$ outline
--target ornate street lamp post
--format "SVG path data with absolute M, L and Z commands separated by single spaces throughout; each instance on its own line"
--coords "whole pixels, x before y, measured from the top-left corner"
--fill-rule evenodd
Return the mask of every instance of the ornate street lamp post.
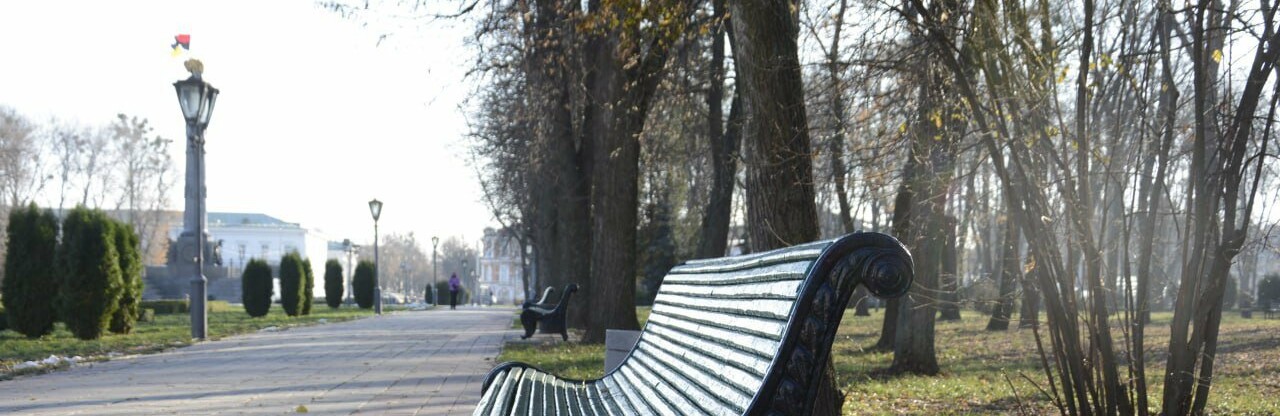
M 440 239 L 435 235 L 431 239 L 433 249 L 432 264 L 433 268 L 432 273 L 432 283 L 431 287 L 432 297 L 432 305 L 439 305 L 438 299 L 437 282 L 437 247 Z
M 378 223 L 383 203 L 375 198 L 369 202 L 369 207 L 374 221 L 375 239 L 375 263 L 374 286 L 374 292 L 375 302 L 374 304 L 375 314 L 381 315 L 382 309 L 382 304 L 380 282 L 379 248 Z
M 207 280 L 203 273 L 205 242 L 207 238 L 205 210 L 204 155 L 204 132 L 208 125 L 219 91 L 202 79 L 203 65 L 197 60 L 188 60 L 185 65 L 192 76 L 173 84 L 186 122 L 187 138 L 187 149 L 185 193 L 184 230 L 179 239 L 195 240 L 194 267 L 191 280 L 190 303 L 191 332 L 194 339 L 207 339 Z M 180 257 L 187 253 L 180 252 Z

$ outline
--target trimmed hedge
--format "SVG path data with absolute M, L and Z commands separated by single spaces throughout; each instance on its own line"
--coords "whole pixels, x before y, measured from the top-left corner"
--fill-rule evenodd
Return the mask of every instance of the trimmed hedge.
M 281 257 L 279 269 L 279 276 L 281 292 L 281 302 L 283 309 L 288 316 L 299 316 L 302 310 L 304 277 L 303 263 L 298 253 L 289 253 Z
M 69 212 L 63 222 L 63 237 L 56 256 L 61 281 L 58 302 L 61 319 L 76 337 L 85 340 L 98 339 L 107 328 L 125 290 L 115 240 L 115 227 L 110 219 L 100 210 L 92 210 L 79 206 Z
M 449 305 L 451 294 L 448 281 L 441 281 L 435 284 L 441 305 Z M 464 305 L 469 303 L 471 294 L 465 284 L 459 287 L 457 305 Z
M 4 264 L 5 278 L 2 289 L 3 304 L 0 310 L 8 309 L 12 313 L 0 314 L 0 329 L 6 326 L 30 338 L 37 338 L 52 332 L 57 315 L 54 305 L 57 296 L 59 279 L 52 266 L 57 252 L 58 223 L 56 217 L 48 210 L 41 211 L 34 203 L 23 209 L 16 209 L 10 213 L 7 233 L 8 251 Z
M 263 259 L 251 259 L 245 266 L 242 277 L 242 301 L 245 311 L 252 317 L 259 317 L 264 316 L 269 312 L 272 301 L 273 289 L 272 269 Z
M 314 274 L 312 270 L 310 259 L 304 259 L 302 263 L 303 277 L 304 278 L 302 287 L 303 293 L 301 311 L 301 315 L 310 315 L 314 296 L 313 290 L 314 288 Z
M 187 300 L 173 299 L 167 300 L 154 300 L 142 301 L 139 308 L 146 309 L 152 309 L 156 315 L 179 314 L 185 314 L 189 313 L 189 303 Z
M 326 304 L 330 307 L 335 309 L 340 307 L 344 293 L 344 284 L 342 276 L 342 267 L 339 261 L 335 259 L 330 259 L 325 264 L 325 271 L 324 278 L 326 297 Z
M 352 285 L 353 295 L 358 306 L 363 309 L 369 309 L 373 307 L 374 301 L 374 277 L 376 273 L 376 269 L 373 263 L 368 261 L 360 261 L 357 265 L 354 273 Z
M 111 319 L 109 330 L 114 333 L 125 334 L 131 333 L 140 314 L 140 303 L 144 287 L 142 272 L 144 267 L 140 247 L 140 241 L 132 226 L 122 222 L 113 221 L 115 228 L 115 240 L 123 286 L 123 292 L 117 304 L 117 308 Z

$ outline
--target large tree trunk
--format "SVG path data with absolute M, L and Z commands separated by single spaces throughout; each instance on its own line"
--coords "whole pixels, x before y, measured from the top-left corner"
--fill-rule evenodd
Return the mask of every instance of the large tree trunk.
M 637 330 L 638 326 L 634 305 L 637 258 L 636 240 L 640 146 L 638 136 L 643 126 L 643 112 L 634 115 L 635 91 L 628 91 L 628 81 L 618 58 L 626 58 L 620 44 L 618 29 L 607 30 L 593 37 L 587 43 L 588 95 L 594 100 L 586 110 L 583 141 L 594 140 L 591 158 L 592 173 L 590 177 L 591 236 L 590 261 L 591 279 L 586 291 L 586 298 L 591 312 L 583 341 L 591 343 L 603 342 L 605 329 Z
M 846 168 L 844 160 L 844 152 L 846 136 L 846 119 L 844 97 L 844 89 L 841 77 L 842 64 L 840 58 L 840 41 L 844 18 L 847 8 L 847 0 L 841 0 L 834 16 L 834 32 L 832 36 L 830 48 L 826 55 L 826 64 L 828 75 L 831 101 L 830 106 L 830 116 L 835 124 L 834 135 L 829 141 L 828 148 L 832 178 L 835 188 L 840 218 L 844 233 L 853 232 L 855 226 L 852 219 L 848 193 L 846 187 Z M 854 300 L 861 305 L 861 297 Z
M 558 0 L 540 0 L 535 3 L 533 24 L 528 26 L 526 35 L 533 46 L 525 70 L 528 81 L 530 108 L 542 117 L 533 117 L 534 141 L 531 147 L 533 164 L 530 175 L 532 234 L 539 280 L 542 285 L 561 288 L 570 283 L 585 285 L 589 268 L 584 254 L 590 245 L 588 229 L 586 167 L 582 158 L 583 150 L 574 135 L 570 88 L 573 50 L 565 30 L 568 11 Z M 585 326 L 585 308 L 570 308 L 570 325 L 580 328 Z
M 611 22 L 590 33 L 586 46 L 587 94 L 590 100 L 583 121 L 583 142 L 591 142 L 590 187 L 590 280 L 586 291 L 590 314 L 583 342 L 603 343 L 606 329 L 639 329 L 635 309 L 637 262 L 636 232 L 638 224 L 640 134 L 666 64 L 675 33 L 679 33 L 692 8 L 679 2 L 658 6 L 673 9 L 672 20 L 654 24 L 651 28 L 642 28 L 638 21 Z M 599 5 L 600 9 L 588 10 L 593 14 L 604 16 L 626 13 L 617 5 Z
M 1013 310 L 1017 283 L 1021 278 L 1021 262 L 1018 251 L 1020 234 L 1015 222 L 1011 220 L 1011 214 L 1007 214 L 1004 223 L 1004 236 L 1001 247 L 999 295 L 986 329 L 990 331 L 1003 331 L 1008 329 Z
M 810 148 L 797 47 L 798 26 L 790 9 L 790 2 L 782 0 L 758 1 L 733 0 L 729 2 L 734 32 L 740 91 L 747 105 L 743 144 L 746 173 L 747 225 L 751 251 L 756 252 L 808 242 L 819 238 Z
M 727 129 L 723 126 L 724 68 L 725 39 L 726 35 L 724 23 L 713 27 L 711 81 L 707 96 L 709 133 L 712 167 L 712 181 L 707 206 L 702 219 L 696 258 L 711 258 L 725 256 L 732 213 L 732 201 L 737 165 L 736 155 L 741 134 L 741 94 L 735 91 L 730 110 Z M 713 5 L 716 20 L 724 19 L 724 0 L 714 0 Z
M 809 139 L 797 47 L 798 23 L 788 0 L 729 0 L 729 6 L 735 41 L 734 50 L 739 76 L 739 87 L 748 108 L 744 139 L 747 180 L 747 226 L 751 251 L 762 251 L 816 240 L 819 236 Z M 829 356 L 820 358 L 826 371 L 820 386 L 819 401 L 814 404 L 814 414 L 839 414 L 844 399 L 834 380 L 832 360 Z

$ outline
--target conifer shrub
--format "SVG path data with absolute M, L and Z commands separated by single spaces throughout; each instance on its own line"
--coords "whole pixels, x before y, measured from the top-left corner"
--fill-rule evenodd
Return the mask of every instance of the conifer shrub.
M 325 264 L 324 284 L 326 295 L 326 304 L 331 308 L 339 308 L 341 304 L 344 293 L 344 284 L 342 276 L 342 267 L 340 262 L 335 259 L 330 259 Z
M 1256 305 L 1260 307 L 1268 307 L 1274 305 L 1280 305 L 1280 274 L 1267 274 L 1258 284 L 1258 293 Z
M 242 276 L 242 302 L 246 312 L 252 317 L 258 317 L 265 316 L 269 311 L 272 302 L 273 290 L 272 268 L 262 259 L 251 259 L 245 266 Z
M 354 273 L 352 285 L 353 295 L 358 306 L 363 309 L 368 309 L 373 307 L 374 301 L 374 278 L 376 271 L 374 264 L 368 261 L 360 261 L 357 265 Z
M 112 221 L 115 231 L 115 240 L 123 286 L 123 291 L 109 325 L 109 330 L 114 333 L 127 334 L 131 332 L 140 314 L 141 299 L 144 287 L 142 272 L 144 267 L 140 247 L 140 241 L 138 236 L 131 225 L 122 222 Z
M 297 253 L 288 253 L 282 257 L 280 262 L 279 275 L 281 292 L 280 296 L 283 309 L 288 316 L 299 316 L 302 310 L 304 282 L 304 271 L 302 259 Z
M 302 266 L 303 274 L 303 293 L 301 315 L 309 315 L 311 312 L 312 305 L 314 298 L 314 274 L 311 265 L 310 258 L 303 260 Z
M 6 326 L 30 338 L 37 338 L 52 332 L 58 314 L 54 306 L 58 290 L 58 280 L 53 268 L 57 247 L 58 222 L 53 214 L 47 210 L 41 211 L 34 203 L 25 208 L 16 209 L 10 213 L 7 234 L 8 253 L 4 263 L 5 280 L 0 291 L 0 297 L 3 301 L 0 310 L 7 310 L 0 318 L 0 329 Z
M 63 237 L 56 255 L 57 268 L 60 278 L 58 304 L 60 317 L 72 334 L 83 340 L 98 339 L 107 328 L 125 290 L 116 246 L 115 227 L 110 219 L 100 210 L 91 210 L 81 206 L 70 211 L 62 223 Z

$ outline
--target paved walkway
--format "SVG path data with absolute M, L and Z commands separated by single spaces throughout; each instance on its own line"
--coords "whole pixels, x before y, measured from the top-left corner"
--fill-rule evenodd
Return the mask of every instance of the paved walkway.
M 157 354 L 83 365 L 64 371 L 0 382 L 0 414 L 69 415 L 173 414 L 188 415 L 234 414 L 288 414 L 304 405 L 311 414 L 459 415 L 471 413 L 479 398 L 481 385 L 504 339 L 519 335 L 511 326 L 513 309 L 440 309 L 422 312 L 403 312 L 354 321 L 233 337 Z

